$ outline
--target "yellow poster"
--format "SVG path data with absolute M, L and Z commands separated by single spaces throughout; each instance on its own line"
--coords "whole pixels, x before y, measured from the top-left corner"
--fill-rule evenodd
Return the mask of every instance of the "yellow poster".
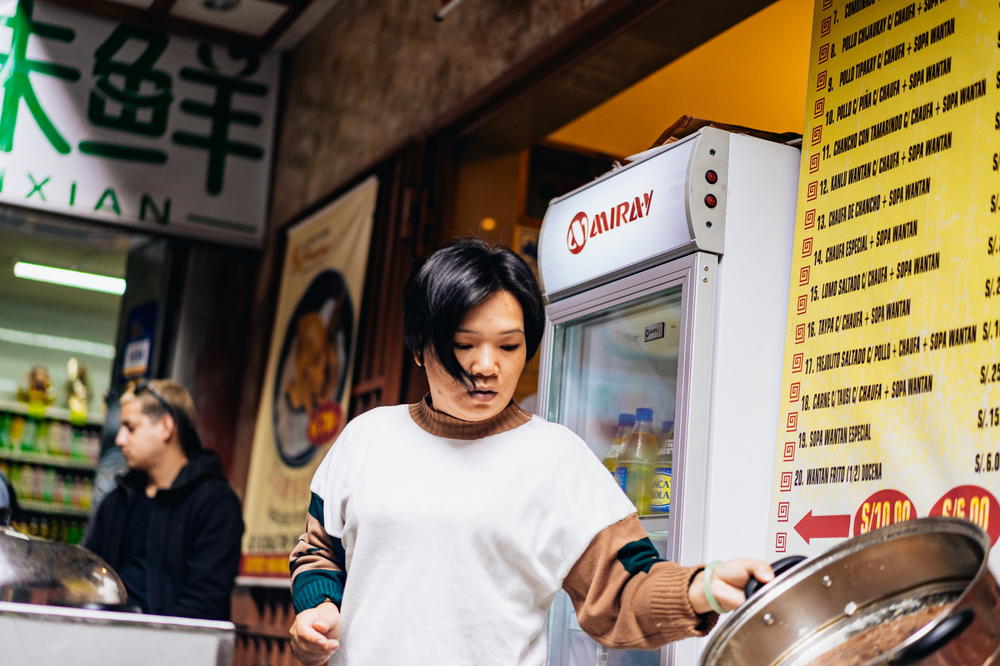
M 352 361 L 365 275 L 378 182 L 371 178 L 289 231 L 272 338 L 255 429 L 244 508 L 246 526 L 241 567 L 241 576 L 288 578 L 288 555 L 304 527 L 310 496 L 309 486 L 313 473 L 344 424 L 349 402 Z
M 772 557 L 781 553 L 815 555 L 844 538 L 909 518 L 943 514 L 967 518 L 986 529 L 995 546 L 1000 528 L 1000 201 L 1000 3 L 970 0 L 817 0 L 814 15 L 807 109 L 797 213 L 770 540 Z

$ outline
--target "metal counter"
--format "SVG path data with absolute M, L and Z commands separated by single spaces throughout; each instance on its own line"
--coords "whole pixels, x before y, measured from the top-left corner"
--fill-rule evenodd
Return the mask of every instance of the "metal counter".
M 0 661 L 5 666 L 130 666 L 230 666 L 233 661 L 235 627 L 234 623 L 150 615 L 47 606 L 0 601 Z

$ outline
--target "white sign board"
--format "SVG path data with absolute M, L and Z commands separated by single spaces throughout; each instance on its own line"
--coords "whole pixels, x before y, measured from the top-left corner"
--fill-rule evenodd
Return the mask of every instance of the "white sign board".
M 0 202 L 136 227 L 242 245 L 260 245 L 266 217 L 279 66 L 277 57 L 175 37 L 157 30 L 112 22 L 34 0 L 0 0 Z

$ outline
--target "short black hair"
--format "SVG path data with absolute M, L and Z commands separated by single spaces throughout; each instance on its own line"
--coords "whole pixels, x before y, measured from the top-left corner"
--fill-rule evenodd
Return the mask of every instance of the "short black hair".
M 408 350 L 423 360 L 423 352 L 429 347 L 446 371 L 457 380 L 469 385 L 472 379 L 455 357 L 453 346 L 455 332 L 468 311 L 499 291 L 509 292 L 520 304 L 524 317 L 526 349 L 526 359 L 530 360 L 536 352 L 542 337 L 545 319 L 543 299 L 534 275 L 522 258 L 506 247 L 489 244 L 477 238 L 464 238 L 453 242 L 432 253 L 407 281 L 404 293 L 404 336 Z

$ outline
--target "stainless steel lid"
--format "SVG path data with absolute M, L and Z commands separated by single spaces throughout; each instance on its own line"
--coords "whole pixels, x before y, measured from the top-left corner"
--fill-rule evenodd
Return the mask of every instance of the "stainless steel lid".
M 126 590 L 116 572 L 100 558 L 82 547 L 30 538 L 10 528 L 0 526 L 0 600 L 41 604 L 89 607 L 123 606 L 127 600 Z
M 767 585 L 732 614 L 713 634 L 701 658 L 702 666 L 737 664 L 744 666 L 793 665 L 808 663 L 834 646 L 886 618 L 913 611 L 918 606 L 940 605 L 943 615 L 964 590 L 985 569 L 990 545 L 988 537 L 976 526 L 964 520 L 936 517 L 903 522 L 847 540 L 818 557 L 799 563 Z

